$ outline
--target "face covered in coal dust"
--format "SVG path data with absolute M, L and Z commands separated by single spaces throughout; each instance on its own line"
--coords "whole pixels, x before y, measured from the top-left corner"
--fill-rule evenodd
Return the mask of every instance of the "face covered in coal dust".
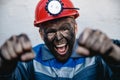
M 42 28 L 43 32 L 43 38 L 45 43 L 49 49 L 58 61 L 62 62 L 66 62 L 71 55 L 72 54 L 72 50 L 74 45 L 75 39 L 75 22 L 74 18 L 70 17 L 65 17 L 63 18 L 58 19 L 54 20 L 53 20 L 46 22 L 43 24 L 42 23 L 43 30 Z

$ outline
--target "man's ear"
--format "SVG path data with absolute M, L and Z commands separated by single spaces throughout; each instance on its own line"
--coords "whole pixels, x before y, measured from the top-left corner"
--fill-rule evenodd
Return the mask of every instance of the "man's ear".
M 75 33 L 76 35 L 78 31 L 78 27 L 76 23 L 75 25 Z
M 43 30 L 39 29 L 39 33 L 42 40 L 44 40 L 44 34 Z

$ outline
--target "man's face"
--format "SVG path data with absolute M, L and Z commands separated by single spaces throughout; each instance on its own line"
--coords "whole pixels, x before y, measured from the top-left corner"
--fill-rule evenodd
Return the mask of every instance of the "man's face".
M 75 39 L 75 22 L 73 18 L 69 17 L 65 18 L 63 18 L 51 21 L 49 21 L 47 22 L 42 25 L 43 29 L 43 33 L 44 41 L 47 46 L 58 61 L 63 62 L 67 61 L 70 56 L 71 56 L 74 43 Z

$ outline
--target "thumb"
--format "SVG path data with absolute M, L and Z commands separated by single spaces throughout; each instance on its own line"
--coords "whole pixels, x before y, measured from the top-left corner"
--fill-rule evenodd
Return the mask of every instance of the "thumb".
M 84 56 L 89 56 L 90 55 L 90 51 L 86 48 L 81 46 L 78 46 L 77 50 L 76 48 L 76 53 L 77 53 Z
M 21 55 L 20 59 L 22 60 L 20 61 L 28 61 L 33 59 L 34 57 L 35 59 L 35 55 L 33 51 L 29 52 L 26 53 Z

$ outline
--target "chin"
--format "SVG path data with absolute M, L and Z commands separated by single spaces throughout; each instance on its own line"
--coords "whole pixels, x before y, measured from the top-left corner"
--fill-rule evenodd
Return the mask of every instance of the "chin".
M 72 53 L 72 49 L 70 50 L 68 50 L 64 55 L 60 55 L 60 54 L 56 52 L 54 53 L 53 54 L 58 61 L 61 62 L 66 62 L 70 57 Z

